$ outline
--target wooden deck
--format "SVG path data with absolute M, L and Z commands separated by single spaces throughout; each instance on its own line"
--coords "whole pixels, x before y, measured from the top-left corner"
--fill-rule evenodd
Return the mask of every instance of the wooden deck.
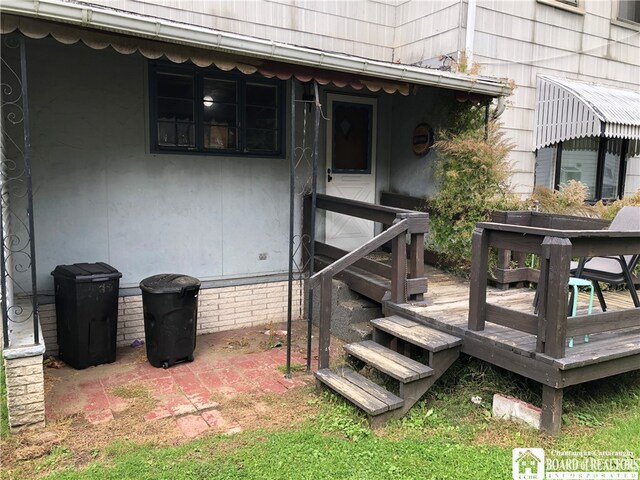
M 536 351 L 536 336 L 504 326 L 487 322 L 483 331 L 468 330 L 469 306 L 469 282 L 431 267 L 426 267 L 425 273 L 429 280 L 429 290 L 423 301 L 397 305 L 385 304 L 385 315 L 399 314 L 442 331 L 463 337 L 462 351 L 547 385 L 558 388 L 640 368 L 640 326 L 614 331 L 591 334 L 586 344 L 583 336 L 574 338 L 574 346 L 566 349 L 564 358 L 553 358 Z M 536 291 L 527 288 L 504 290 L 488 287 L 487 292 L 487 303 L 509 308 L 516 311 L 533 314 L 533 298 Z M 629 292 L 605 292 L 609 311 L 634 308 Z M 579 294 L 577 317 L 586 316 L 586 306 L 588 302 L 588 293 Z M 593 313 L 601 312 L 595 301 Z
M 424 344 L 429 358 L 428 366 L 441 375 L 462 352 L 539 382 L 542 386 L 541 428 L 552 433 L 559 432 L 561 424 L 563 388 L 640 368 L 640 302 L 633 303 L 629 292 L 607 292 L 608 309 L 604 313 L 597 308 L 587 315 L 585 295 L 578 295 L 580 308 L 575 316 L 568 316 L 568 281 L 571 275 L 571 260 L 580 257 L 637 255 L 640 244 L 640 230 L 607 230 L 587 219 L 522 212 L 507 212 L 501 221 L 477 223 L 472 236 L 472 262 L 469 283 L 424 265 L 424 236 L 428 228 L 428 214 L 319 195 L 315 207 L 380 223 L 388 228 L 355 251 L 347 252 L 317 241 L 309 243 L 308 250 L 319 270 L 309 278 L 309 286 L 320 294 L 319 327 L 319 369 L 328 367 L 331 318 L 331 284 L 333 277 L 345 281 L 351 289 L 382 303 L 385 318 L 371 321 L 375 343 L 409 358 Z M 404 382 L 403 407 L 392 410 L 388 402 L 381 417 L 373 410 L 368 414 L 376 421 L 392 416 L 401 416 L 430 385 L 422 379 L 412 382 L 399 375 Z M 492 272 L 500 289 L 487 287 L 491 250 L 497 251 L 498 265 Z M 446 333 L 460 343 L 439 351 L 430 344 Z M 540 295 L 537 313 L 533 307 L 534 289 L 509 287 L 537 283 Z M 375 258 L 377 249 L 391 241 L 391 255 Z M 379 355 L 367 354 L 365 363 L 384 368 Z M 530 253 L 539 260 L 539 269 L 530 268 L 523 262 Z M 359 380 L 354 387 L 368 393 L 366 384 Z M 367 352 L 378 348 L 368 344 L 356 347 Z M 631 285 L 630 272 L 624 271 L 624 283 Z M 307 215 L 305 232 L 313 232 Z M 305 213 L 310 211 L 310 202 L 305 201 Z M 342 394 L 353 401 L 352 395 L 345 390 Z M 410 245 L 405 242 L 410 233 Z

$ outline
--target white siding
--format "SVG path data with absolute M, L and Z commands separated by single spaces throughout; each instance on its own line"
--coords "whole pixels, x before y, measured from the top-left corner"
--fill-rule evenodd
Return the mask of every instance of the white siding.
M 517 85 L 510 106 L 502 117 L 509 136 L 518 143 L 512 157 L 514 164 L 513 182 L 521 193 L 529 193 L 533 188 L 535 164 L 533 153 L 533 139 L 535 96 L 536 77 L 542 74 L 612 85 L 637 90 L 640 76 L 640 33 L 637 29 L 620 27 L 611 23 L 611 2 L 580 1 L 580 7 L 585 9 L 583 14 L 568 11 L 533 0 L 511 1 L 492 1 L 478 0 L 478 6 L 474 52 L 476 61 L 482 65 L 481 73 L 489 75 L 512 78 Z M 637 182 L 634 171 L 637 167 L 630 162 L 626 186 L 628 192 Z
M 141 0 L 91 0 L 92 3 L 137 13 L 285 43 L 388 61 L 392 61 L 396 7 L 392 4 L 370 0 L 338 1 L 324 1 L 320 0 L 299 2 L 283 0 L 210 0 L 206 1 L 190 0 L 166 0 L 161 3 Z

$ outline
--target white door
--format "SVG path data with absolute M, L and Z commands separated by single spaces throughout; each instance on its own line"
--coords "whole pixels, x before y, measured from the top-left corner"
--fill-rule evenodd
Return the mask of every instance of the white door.
M 332 94 L 328 94 L 327 155 L 327 169 L 325 173 L 326 194 L 375 204 L 376 137 L 377 99 L 373 98 Z M 374 236 L 374 222 L 331 212 L 326 212 L 326 243 L 348 251 L 358 248 Z

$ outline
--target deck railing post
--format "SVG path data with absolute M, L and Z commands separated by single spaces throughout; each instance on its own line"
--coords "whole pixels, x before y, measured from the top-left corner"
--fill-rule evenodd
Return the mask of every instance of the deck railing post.
M 406 303 L 407 298 L 406 293 L 407 265 L 407 251 L 405 235 L 404 232 L 402 234 L 395 236 L 392 240 L 392 258 L 391 293 L 391 301 L 394 303 Z
M 424 241 L 425 233 L 412 233 L 410 237 L 410 270 L 408 274 L 408 278 L 413 279 L 424 278 Z M 409 296 L 410 300 L 415 301 L 422 301 L 424 297 L 423 293 L 418 293 Z
M 496 271 L 500 272 L 501 271 L 503 272 L 509 270 L 511 265 L 511 260 L 512 254 L 511 250 L 501 249 L 497 249 L 497 258 Z M 509 283 L 501 283 L 499 279 L 496 282 L 496 287 L 506 291 L 509 287 Z
M 329 368 L 330 327 L 331 325 L 332 295 L 332 276 L 324 273 L 321 277 L 320 288 L 319 336 L 318 369 Z
M 567 326 L 568 283 L 570 268 L 572 245 L 570 239 L 555 237 L 545 237 L 542 243 L 542 256 L 541 260 L 545 262 L 543 287 L 545 291 L 542 295 L 542 306 L 540 310 L 541 323 L 544 327 L 545 334 L 544 343 L 544 353 L 555 358 L 564 358 Z
M 472 235 L 472 264 L 470 276 L 470 286 L 469 315 L 468 326 L 469 330 L 476 331 L 484 330 L 486 318 L 486 293 L 489 246 L 489 232 L 485 229 L 476 227 Z

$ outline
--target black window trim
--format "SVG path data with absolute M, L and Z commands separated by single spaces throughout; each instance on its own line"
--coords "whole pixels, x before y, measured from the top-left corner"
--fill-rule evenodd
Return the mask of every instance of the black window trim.
M 616 199 L 602 199 L 602 195 L 604 175 L 605 159 L 607 142 L 614 139 L 609 137 L 599 136 L 596 170 L 596 191 L 593 199 L 590 199 L 589 202 L 593 202 L 601 200 L 605 202 L 612 201 Z M 622 198 L 623 194 L 624 196 L 627 164 L 628 139 L 622 139 L 621 150 L 618 184 L 617 198 Z M 554 182 L 554 189 L 558 191 L 561 172 L 561 168 L 563 147 L 563 142 L 561 141 L 556 144 Z
M 149 92 L 149 130 L 150 154 L 161 154 L 262 158 L 285 158 L 286 154 L 285 141 L 286 143 L 285 82 L 278 79 L 271 79 L 263 77 L 258 74 L 249 75 L 236 72 L 225 72 L 214 67 L 206 68 L 198 67 L 192 64 L 178 65 L 161 61 L 150 61 L 148 78 Z M 158 72 L 192 75 L 194 79 L 195 97 L 194 102 L 196 106 L 194 114 L 195 134 L 195 147 L 184 146 L 159 147 L 158 142 L 157 117 L 157 87 L 156 76 Z M 203 94 L 203 81 L 204 77 L 237 82 L 238 86 L 238 150 L 224 149 L 210 149 L 204 148 L 204 133 L 203 108 L 196 99 Z M 277 90 L 277 127 L 278 131 L 277 136 L 278 149 L 274 152 L 245 151 L 246 101 L 246 83 L 276 86 Z

